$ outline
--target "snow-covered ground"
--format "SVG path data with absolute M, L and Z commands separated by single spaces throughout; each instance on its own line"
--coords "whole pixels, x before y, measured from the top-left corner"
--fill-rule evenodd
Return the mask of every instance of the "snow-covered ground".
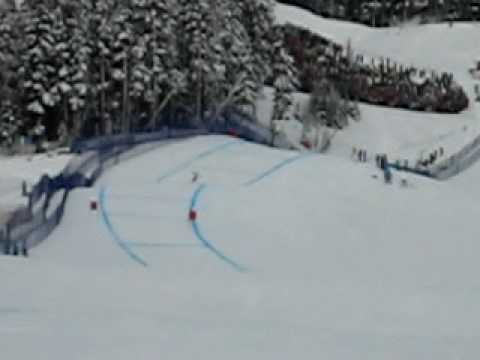
M 335 157 L 312 155 L 275 150 L 221 136 L 193 138 L 168 145 L 118 165 L 102 177 L 95 188 L 74 191 L 69 199 L 63 223 L 46 242 L 33 251 L 29 260 L 0 258 L 0 346 L 4 359 L 96 359 L 100 360 L 145 359 L 311 359 L 394 359 L 425 360 L 478 359 L 480 300 L 478 222 L 480 214 L 473 191 L 465 191 L 451 182 L 441 183 L 410 176 L 408 188 L 399 186 L 401 175 L 395 174 L 393 185 L 384 185 L 376 168 Z M 197 237 L 187 218 L 190 203 L 200 184 L 208 185 L 194 202 L 198 213 L 198 231 L 208 246 Z M 90 198 L 101 198 L 101 212 L 89 211 Z M 199 172 L 199 182 L 192 183 L 192 172 Z
M 310 30 L 345 45 L 350 39 L 353 51 L 371 57 L 389 57 L 393 60 L 404 64 L 441 72 L 451 72 L 468 93 L 471 103 L 470 109 L 458 115 L 429 114 L 365 105 L 361 105 L 362 120 L 345 131 L 339 132 L 334 139 L 331 153 L 343 156 L 350 155 L 353 146 L 367 149 L 371 153 L 388 153 L 392 158 L 416 160 L 422 152 L 426 154 L 442 146 L 447 154 L 455 153 L 480 134 L 480 105 L 474 102 L 474 87 L 475 81 L 467 71 L 478 57 L 479 44 L 478 35 L 480 23 L 455 23 L 451 28 L 447 24 L 425 25 L 421 26 L 411 25 L 396 28 L 376 29 L 361 25 L 323 18 L 301 9 L 291 6 L 276 4 L 276 15 L 279 23 L 292 23 Z M 266 100 L 262 101 L 258 107 L 268 108 L 263 113 L 267 113 L 271 103 L 268 98 L 272 96 L 267 93 Z M 300 103 L 306 104 L 307 99 L 305 95 L 300 94 L 296 97 Z M 292 133 L 298 128 L 297 124 L 290 124 L 288 127 Z
M 5 213 L 21 205 L 26 204 L 26 199 L 21 196 L 22 182 L 26 181 L 28 185 L 33 185 L 45 174 L 54 176 L 61 172 L 72 156 L 70 155 L 54 155 L 50 156 L 41 154 L 43 155 L 4 157 L 0 157 L 0 213 Z
M 363 119 L 335 137 L 330 156 L 303 154 L 272 149 L 221 136 L 206 136 L 170 143 L 124 162 L 108 171 L 93 189 L 79 189 L 70 194 L 63 221 L 48 240 L 32 251 L 28 260 L 0 256 L 0 357 L 11 360 L 228 359 L 264 359 L 475 360 L 480 356 L 480 298 L 478 222 L 480 210 L 476 202 L 480 164 L 445 183 L 394 172 L 394 184 L 385 185 L 376 167 L 347 160 L 352 146 L 409 158 L 442 145 L 451 153 L 478 134 L 477 105 L 460 115 L 425 114 L 362 105 Z M 477 54 L 476 25 L 457 24 L 452 28 L 442 25 L 385 30 L 376 30 L 337 21 L 325 20 L 298 9 L 279 5 L 276 12 L 281 21 L 297 22 L 344 44 L 350 37 L 354 48 L 368 55 L 388 55 L 397 60 L 453 72 L 469 92 L 472 84 L 467 71 Z M 0 159 L 0 206 L 18 203 L 21 180 L 35 182 L 45 171 L 56 175 L 70 158 Z M 269 119 L 271 90 L 267 89 L 258 109 L 263 120 Z M 199 214 L 196 229 L 187 217 L 192 203 Z M 288 129 L 291 140 L 299 136 L 301 129 L 293 122 Z M 90 200 L 99 199 L 101 207 L 98 212 L 89 211 Z M 300 93 L 297 98 L 305 104 L 308 98 Z M 192 183 L 193 173 L 199 173 L 199 181 Z M 405 178 L 408 188 L 399 184 Z

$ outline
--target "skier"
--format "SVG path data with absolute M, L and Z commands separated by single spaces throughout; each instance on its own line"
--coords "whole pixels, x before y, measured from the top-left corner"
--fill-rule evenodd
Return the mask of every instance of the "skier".
M 196 183 L 198 181 L 199 177 L 199 176 L 198 172 L 193 172 L 192 175 L 192 183 Z
M 380 169 L 385 170 L 385 169 L 387 165 L 387 155 L 385 154 L 381 155 L 380 156 L 379 161 L 380 165 Z
M 387 165 L 384 170 L 384 180 L 386 184 L 390 184 L 392 181 L 392 173 L 389 167 Z

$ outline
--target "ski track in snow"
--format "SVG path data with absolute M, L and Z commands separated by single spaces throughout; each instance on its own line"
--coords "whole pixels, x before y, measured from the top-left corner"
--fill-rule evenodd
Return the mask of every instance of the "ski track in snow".
M 452 185 L 411 176 L 408 189 L 401 187 L 397 176 L 391 186 L 371 177 L 376 168 L 333 157 L 300 155 L 247 143 L 193 163 L 159 186 L 156 181 L 159 169 L 171 169 L 198 153 L 225 144 L 226 137 L 199 137 L 147 153 L 108 170 L 93 189 L 79 189 L 71 193 L 62 224 L 42 246 L 32 250 L 30 260 L 4 258 L 0 263 L 2 294 L 0 301 L 0 343 L 5 359 L 31 359 L 38 350 L 40 360 L 67 359 L 75 348 L 75 359 L 129 360 L 133 357 L 180 359 L 204 358 L 219 359 L 304 359 L 321 354 L 324 359 L 341 360 L 361 357 L 376 360 L 394 358 L 451 360 L 450 354 L 457 353 L 462 360 L 478 358 L 478 307 L 479 299 L 477 226 L 474 221 L 480 214 L 471 191 L 462 193 Z M 199 224 L 209 246 L 196 239 L 186 216 L 189 208 L 199 209 Z M 100 212 L 91 212 L 88 205 L 91 197 L 104 190 Z M 114 243 L 102 216 L 104 209 L 118 238 Z M 132 250 L 149 265 L 140 266 L 123 252 Z M 217 255 L 225 255 L 244 271 L 238 271 Z M 198 170 L 201 180 L 192 184 L 190 170 Z
M 213 253 L 221 260 L 232 266 L 236 270 L 240 272 L 245 272 L 248 270 L 246 266 L 241 265 L 223 253 L 214 246 L 213 246 L 211 241 L 209 241 L 201 229 L 198 219 L 192 220 L 192 227 L 195 235 L 204 246 Z M 284 168 L 296 162 L 314 156 L 313 152 L 305 154 L 300 154 L 284 160 L 256 176 L 252 179 L 244 183 L 243 186 L 248 187 L 252 186 L 273 175 Z M 207 191 L 207 185 L 201 184 L 192 197 L 190 208 L 191 211 L 198 211 L 198 204 L 202 195 Z
M 110 215 L 128 217 L 138 217 L 142 218 L 149 217 L 155 218 L 155 215 L 151 215 L 128 212 L 111 212 L 107 207 L 107 191 L 106 187 L 101 187 L 99 194 L 99 203 L 102 220 L 111 237 L 118 246 L 128 255 L 131 260 L 144 267 L 148 267 L 148 262 L 133 249 L 133 247 L 144 248 L 164 248 L 193 247 L 195 244 L 188 243 L 184 244 L 168 243 L 149 243 L 126 240 L 118 232 L 112 220 Z M 241 141 L 236 140 L 227 142 L 204 151 L 170 170 L 156 180 L 159 183 L 188 169 L 198 161 L 236 145 L 242 145 Z M 221 260 L 226 263 L 239 272 L 246 272 L 248 269 L 222 252 L 209 241 L 202 231 L 198 220 L 191 221 L 193 231 L 196 237 L 203 246 Z M 243 184 L 246 187 L 252 186 L 273 175 L 284 168 L 298 161 L 314 156 L 316 154 L 310 153 L 301 153 L 288 158 L 265 170 Z M 202 183 L 194 193 L 191 199 L 190 210 L 198 211 L 198 204 L 203 194 L 207 189 L 207 185 Z M 117 197 L 128 196 L 123 194 L 116 194 Z
M 223 253 L 222 251 L 215 247 L 211 241 L 207 240 L 207 238 L 202 231 L 199 224 L 197 220 L 191 221 L 193 231 L 198 240 L 203 244 L 203 246 L 216 256 L 222 261 L 226 263 L 239 272 L 245 272 L 248 270 L 247 268 Z M 207 185 L 200 185 L 192 197 L 190 211 L 197 211 L 198 207 L 197 206 L 201 196 L 207 189 Z
M 216 153 L 224 150 L 232 146 L 242 144 L 238 141 L 230 141 L 217 146 L 216 146 L 201 153 L 189 160 L 183 163 L 169 171 L 165 174 L 157 179 L 157 182 L 160 183 L 169 178 L 175 175 L 188 168 L 196 162 L 202 159 L 210 156 Z
M 140 265 L 147 267 L 148 263 L 144 259 L 134 252 L 129 243 L 122 238 L 117 231 L 110 218 L 106 205 L 106 188 L 101 188 L 99 195 L 99 200 L 101 213 L 103 222 L 110 234 L 112 238 L 119 247 L 134 261 Z
M 103 186 L 99 193 L 100 208 L 103 222 L 109 232 L 111 237 L 115 242 L 133 261 L 142 266 L 147 267 L 148 265 L 147 261 L 134 251 L 132 247 L 181 247 L 185 244 L 175 244 L 165 243 L 155 244 L 134 242 L 123 239 L 116 229 L 108 212 L 106 199 L 107 189 Z M 225 150 L 233 146 L 243 144 L 236 139 L 235 141 L 229 141 L 206 150 L 168 171 L 163 175 L 157 179 L 157 183 L 161 183 L 167 179 L 174 176 L 190 167 L 198 161 Z M 214 252 L 240 271 L 244 270 L 241 266 L 230 260 L 213 247 L 207 240 L 203 239 L 197 225 L 194 225 L 195 230 L 205 247 Z M 132 214 L 121 214 L 124 216 L 132 216 Z M 143 215 L 137 215 L 135 216 L 146 217 Z M 190 243 L 185 246 L 192 246 Z

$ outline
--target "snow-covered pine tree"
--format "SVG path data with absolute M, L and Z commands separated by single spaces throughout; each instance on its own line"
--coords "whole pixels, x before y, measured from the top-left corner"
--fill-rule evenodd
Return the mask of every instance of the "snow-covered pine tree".
M 133 10 L 130 3 L 119 8 L 112 18 L 113 41 L 112 48 L 112 58 L 110 71 L 110 75 L 113 83 L 112 102 L 111 106 L 115 113 L 121 120 L 119 130 L 124 133 L 128 133 L 132 130 L 131 117 L 132 105 L 130 96 L 131 84 L 131 75 L 133 62 L 132 51 L 136 39 L 133 27 Z
M 90 129 L 90 133 L 99 134 L 112 134 L 114 129 L 114 119 L 111 99 L 113 91 L 113 82 L 111 78 L 111 71 L 113 39 L 113 32 L 112 19 L 118 8 L 118 6 L 115 0 L 81 0 L 84 23 L 86 45 L 89 50 L 90 54 L 88 61 L 87 80 L 87 106 L 83 116 L 89 119 L 87 124 Z
M 209 0 L 182 0 L 178 2 L 180 6 L 179 21 L 179 34 L 178 39 L 180 44 L 179 49 L 179 59 L 183 68 L 185 69 L 187 86 L 190 92 L 187 100 L 195 109 L 195 114 L 197 121 L 204 122 L 205 113 L 211 101 L 207 97 L 207 89 L 215 85 L 215 71 L 219 69 L 213 61 L 218 60 L 214 55 L 214 50 L 211 48 L 214 28 L 213 23 L 213 19 Z
M 215 102 L 215 119 L 228 107 L 232 105 L 239 105 L 248 107 L 254 109 L 257 96 L 257 85 L 255 82 L 255 68 L 251 42 L 247 32 L 241 20 L 242 13 L 237 2 L 227 2 L 219 0 L 213 0 L 215 5 L 214 8 L 214 21 L 215 35 L 212 39 L 212 46 L 214 53 L 217 57 L 216 61 L 217 67 L 213 98 Z
M 288 120 L 292 117 L 293 94 L 298 84 L 297 76 L 293 58 L 288 53 L 285 48 L 282 29 L 278 28 L 275 32 L 271 65 L 272 63 L 272 74 L 274 93 L 274 100 L 272 116 L 271 117 L 270 128 L 272 136 L 272 143 L 274 143 L 277 132 L 276 124 L 280 121 Z
M 272 52 L 272 42 L 273 30 L 275 22 L 274 9 L 274 2 L 271 0 L 239 0 L 238 5 L 242 13 L 241 17 L 244 27 L 247 31 L 251 42 L 255 79 L 258 91 L 262 88 L 266 79 L 270 77 L 272 73 L 270 63 Z
M 133 0 L 134 9 L 133 14 L 133 20 L 136 43 L 132 50 L 133 56 L 132 83 L 132 96 L 145 104 L 149 108 L 142 111 L 148 112 L 150 120 L 149 128 L 154 128 L 158 126 L 157 121 L 160 114 L 172 99 L 184 89 L 184 76 L 178 65 L 178 55 L 176 26 L 177 8 L 171 0 Z
M 19 114 L 17 105 L 19 95 L 17 89 L 18 83 L 17 76 L 17 72 L 19 65 L 18 49 L 20 36 L 19 32 L 20 28 L 17 22 L 17 16 L 11 12 L 0 14 L 0 92 L 2 95 L 0 98 L 0 144 L 12 145 L 23 125 Z
M 330 84 L 326 79 L 322 79 L 322 80 L 315 82 L 313 91 L 311 95 L 308 107 L 308 122 L 315 130 L 315 142 L 316 147 L 318 147 L 320 132 L 321 128 L 327 125 L 327 97 L 329 96 L 330 88 Z
M 0 146 L 11 147 L 15 142 L 16 137 L 18 136 L 22 127 L 22 122 L 18 118 L 18 112 L 14 110 L 16 110 L 15 106 L 10 99 L 1 99 L 0 102 Z
M 342 99 L 339 93 L 332 82 L 324 78 L 316 82 L 309 104 L 309 113 L 314 124 L 317 128 L 324 126 L 328 128 L 341 129 L 348 125 L 349 116 L 355 117 L 353 116 L 359 117 L 358 109 L 346 100 Z
M 61 41 L 56 47 L 58 55 L 62 60 L 62 65 L 58 74 L 59 82 L 58 86 L 62 99 L 63 116 L 61 121 L 65 124 L 61 127 L 67 130 L 67 136 L 75 137 L 79 137 L 83 126 L 83 111 L 86 105 L 88 60 L 90 55 L 90 48 L 88 47 L 86 33 L 86 24 L 82 19 L 82 15 L 86 14 L 78 1 L 67 1 L 61 4 L 61 11 L 64 31 Z
M 46 129 L 47 135 L 51 138 L 55 137 L 59 121 L 57 110 L 62 98 L 59 85 L 59 73 L 64 64 L 65 60 L 60 54 L 63 35 L 65 31 L 60 8 L 47 6 L 50 2 L 45 0 L 35 3 L 33 8 L 29 9 L 31 18 L 25 29 L 25 48 L 21 55 L 22 66 L 19 72 L 23 80 L 22 87 L 23 103 L 26 109 L 27 127 L 31 128 L 40 122 Z
M 131 113 L 134 114 L 133 118 L 137 122 L 132 125 L 136 128 L 140 127 L 137 114 L 141 114 L 142 118 L 146 117 L 147 105 L 149 101 L 149 95 L 151 96 L 152 69 L 149 54 L 149 44 L 153 36 L 152 27 L 152 16 L 150 12 L 149 6 L 151 2 L 147 0 L 130 0 L 132 19 L 132 25 L 133 39 L 130 54 L 129 66 L 130 68 L 129 95 L 131 99 Z

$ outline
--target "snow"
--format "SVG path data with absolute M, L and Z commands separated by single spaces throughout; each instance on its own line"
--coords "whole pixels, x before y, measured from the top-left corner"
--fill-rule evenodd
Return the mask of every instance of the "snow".
M 470 97 L 471 107 L 459 115 L 448 115 L 413 112 L 366 105 L 361 105 L 362 120 L 345 131 L 339 132 L 334 139 L 331 154 L 343 156 L 350 154 L 353 146 L 364 148 L 370 153 L 387 153 L 392 158 L 405 158 L 415 162 L 421 152 L 427 154 L 443 146 L 447 155 L 457 152 L 480 134 L 479 118 L 480 112 L 480 104 L 474 102 L 475 97 L 474 88 L 475 81 L 468 72 L 478 56 L 478 23 L 456 23 L 451 27 L 446 24 L 424 25 L 406 25 L 402 27 L 379 29 L 351 23 L 323 18 L 293 6 L 277 4 L 275 11 L 278 23 L 291 23 L 308 29 L 345 46 L 350 39 L 353 51 L 368 57 L 388 57 L 397 62 L 439 72 L 451 72 Z M 296 99 L 305 105 L 305 95 L 299 94 Z M 269 100 L 259 105 L 268 108 Z M 293 127 L 297 125 L 287 125 Z
M 45 112 L 44 108 L 42 106 L 38 101 L 35 101 L 28 105 L 28 110 L 37 114 L 44 114 Z
M 275 150 L 221 136 L 207 136 L 169 144 L 114 167 L 101 178 L 95 188 L 72 192 L 62 224 L 44 244 L 33 250 L 28 260 L 0 258 L 0 327 L 2 355 L 9 359 L 90 359 L 117 360 L 137 358 L 195 359 L 301 359 L 315 357 L 329 359 L 478 359 L 479 322 L 478 233 L 476 220 L 480 214 L 474 195 L 451 184 L 410 176 L 408 189 L 400 187 L 401 174 L 394 173 L 394 185 L 384 185 L 376 168 L 335 157 L 307 155 Z M 224 255 L 245 266 L 247 272 L 239 272 L 196 239 L 187 217 L 191 198 L 201 183 L 208 186 L 197 200 L 198 224 L 207 240 Z M 89 211 L 89 201 L 105 191 L 101 212 Z M 147 266 L 139 265 L 125 249 L 144 260 Z M 191 183 L 193 171 L 200 175 L 199 183 Z
M 0 213 L 4 213 L 17 207 L 26 204 L 27 199 L 22 196 L 22 182 L 26 181 L 28 186 L 32 186 L 45 174 L 52 176 L 58 175 L 73 156 L 68 154 L 62 155 L 55 155 L 51 156 L 43 154 L 30 156 L 30 155 L 7 157 L 0 157 Z
M 80 189 L 70 193 L 63 221 L 46 242 L 31 251 L 29 259 L 0 257 L 0 346 L 3 358 L 51 360 L 76 359 L 120 360 L 143 359 L 319 359 L 422 360 L 478 359 L 480 297 L 478 223 L 480 209 L 477 204 L 480 164 L 445 183 L 395 172 L 393 184 L 384 185 L 381 173 L 371 165 L 349 161 L 352 146 L 363 147 L 370 152 L 387 152 L 393 157 L 413 159 L 442 145 L 448 154 L 456 151 L 478 134 L 477 104 L 459 115 L 428 114 L 361 105 L 363 119 L 335 136 L 329 156 L 281 151 L 222 136 L 205 136 L 161 144 L 108 170 L 92 189 Z M 326 20 L 293 7 L 278 5 L 276 11 L 279 21 L 295 22 L 345 44 L 350 38 L 354 49 L 368 56 L 389 55 L 395 60 L 452 72 L 469 93 L 474 90 L 467 69 L 476 57 L 476 24 L 435 25 L 376 30 L 339 21 Z M 22 179 L 33 183 L 45 172 L 56 175 L 71 157 L 67 156 L 0 158 L 0 205 L 18 204 Z M 267 88 L 258 108 L 260 118 L 267 126 L 271 115 L 272 90 Z M 298 144 L 302 125 L 294 121 L 282 124 L 290 141 Z M 187 220 L 192 201 L 198 214 L 197 229 Z M 297 93 L 296 98 L 304 109 L 309 96 Z M 100 211 L 90 211 L 90 201 L 100 201 Z M 200 179 L 192 183 L 194 172 Z M 61 201 L 61 193 L 52 202 Z

